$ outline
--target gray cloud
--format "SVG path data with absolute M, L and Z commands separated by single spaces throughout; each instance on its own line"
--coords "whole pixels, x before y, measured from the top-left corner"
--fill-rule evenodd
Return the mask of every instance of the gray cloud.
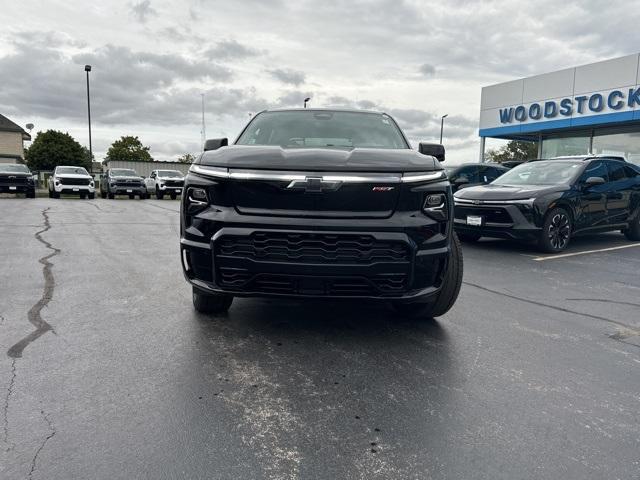
M 157 15 L 157 11 L 151 6 L 151 0 L 143 0 L 137 3 L 133 3 L 130 7 L 132 15 L 141 23 L 146 23 L 149 18 Z
M 255 48 L 247 46 L 238 42 L 235 40 L 224 40 L 217 43 L 215 46 L 208 49 L 204 53 L 206 57 L 213 60 L 240 59 L 257 56 L 261 54 L 261 51 Z
M 419 66 L 419 73 L 426 77 L 431 77 L 435 76 L 436 70 L 434 66 L 430 64 L 426 63 Z
M 297 86 L 305 82 L 306 77 L 304 72 L 291 69 L 278 68 L 267 71 L 271 76 L 276 79 L 283 83 Z

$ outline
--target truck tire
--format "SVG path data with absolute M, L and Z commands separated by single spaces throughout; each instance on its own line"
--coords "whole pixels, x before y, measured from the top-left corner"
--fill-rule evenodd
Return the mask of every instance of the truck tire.
M 156 185 L 156 198 L 160 200 L 162 200 L 164 197 L 164 192 L 160 192 L 160 191 Z
M 176 195 L 177 194 L 174 193 L 170 194 L 171 201 L 172 200 L 176 200 Z
M 135 199 L 135 194 L 129 194 L 129 199 Z
M 106 199 L 107 197 L 107 193 L 103 191 L 102 192 L 101 190 L 100 195 L 102 199 Z
M 192 294 L 193 306 L 197 312 L 205 314 L 219 314 L 227 312 L 233 301 L 233 296 L 220 294 L 213 294 L 205 293 L 192 286 Z
M 79 198 L 82 199 L 86 199 L 87 193 L 83 192 L 80 192 L 79 194 Z
M 432 301 L 428 303 L 394 303 L 393 305 L 397 312 L 404 316 L 416 318 L 432 318 L 441 316 L 448 312 L 453 306 L 459 294 L 462 283 L 463 273 L 463 257 L 461 245 L 457 236 L 454 232 L 451 243 L 451 253 L 448 261 L 447 270 L 444 276 L 442 287 L 438 293 Z
M 109 199 L 114 199 L 115 197 L 115 195 L 114 194 L 109 192 L 107 195 Z
M 88 198 L 93 200 L 94 198 L 95 200 L 95 192 L 91 192 L 89 193 L 88 194 Z
M 623 230 L 623 232 L 626 238 L 632 241 L 640 241 L 640 208 L 636 209 L 635 215 L 632 215 L 632 219 L 627 229 Z

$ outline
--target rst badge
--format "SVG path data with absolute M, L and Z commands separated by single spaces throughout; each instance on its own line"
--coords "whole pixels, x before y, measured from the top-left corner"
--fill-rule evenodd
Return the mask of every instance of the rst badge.
M 391 191 L 396 187 L 382 186 L 374 186 L 372 189 L 373 192 L 386 192 Z

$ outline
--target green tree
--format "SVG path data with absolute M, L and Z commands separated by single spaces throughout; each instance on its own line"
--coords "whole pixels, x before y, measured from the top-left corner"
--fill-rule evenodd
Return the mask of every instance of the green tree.
M 193 155 L 189 153 L 187 153 L 179 157 L 177 161 L 181 163 L 192 163 L 195 161 L 196 157 Z
M 528 141 L 512 140 L 497 150 L 493 149 L 487 152 L 487 159 L 492 162 L 501 163 L 506 161 L 519 160 L 528 160 L 537 158 L 538 150 L 538 143 Z
M 137 161 L 153 161 L 153 157 L 149 153 L 150 147 L 144 146 L 137 136 L 123 136 L 118 140 L 114 141 L 107 153 L 106 160 Z
M 48 131 L 38 133 L 35 139 L 25 153 L 26 162 L 31 170 L 52 170 L 59 165 L 81 166 L 90 171 L 91 163 L 87 149 L 81 145 L 69 134 L 54 130 L 46 130 Z

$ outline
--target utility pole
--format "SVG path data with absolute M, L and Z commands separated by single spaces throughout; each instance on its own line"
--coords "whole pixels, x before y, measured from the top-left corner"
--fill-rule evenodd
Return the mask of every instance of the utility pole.
M 201 94 L 202 100 L 202 115 L 201 136 L 201 142 L 203 150 L 204 150 L 204 146 L 206 141 L 205 120 L 205 94 L 203 93 Z
M 86 73 L 87 95 L 88 120 L 89 136 L 89 143 L 90 161 L 93 162 L 92 148 L 91 125 L 90 97 L 89 74 L 92 68 L 91 65 L 85 65 L 84 69 Z
M 442 144 L 443 138 L 443 131 L 444 119 L 449 115 L 447 114 L 446 114 L 441 117 L 441 122 L 440 139 L 440 144 Z

